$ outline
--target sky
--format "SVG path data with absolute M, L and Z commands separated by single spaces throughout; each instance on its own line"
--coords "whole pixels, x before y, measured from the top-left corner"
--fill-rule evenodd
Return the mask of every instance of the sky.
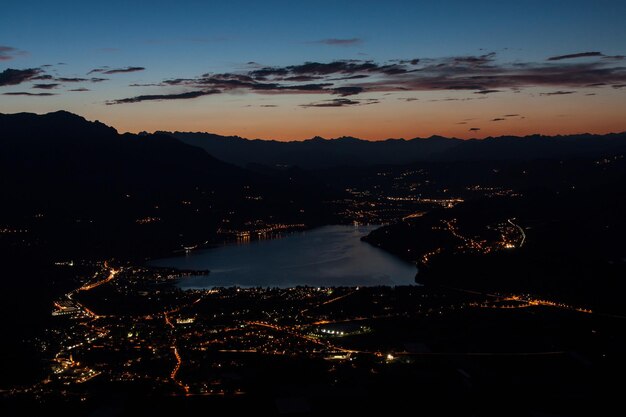
M 43 113 L 64 109 L 113 126 L 120 131 L 201 131 L 252 138 L 299 140 L 318 136 L 329 137 L 352 136 L 368 139 L 427 137 L 437 135 L 465 138 L 509 135 L 626 132 L 626 1 L 549 1 L 390 0 L 384 1 L 187 1 L 28 1 L 3 0 L 0 17 L 0 113 L 32 112 Z

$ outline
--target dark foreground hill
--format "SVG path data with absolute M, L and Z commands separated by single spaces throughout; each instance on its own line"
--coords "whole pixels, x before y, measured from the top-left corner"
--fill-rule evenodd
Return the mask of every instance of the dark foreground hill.
M 279 220 L 314 224 L 317 219 L 303 218 L 307 213 L 320 214 L 320 210 L 304 210 L 324 196 L 324 190 L 318 189 L 301 175 L 276 172 L 265 174 L 250 171 L 218 160 L 201 149 L 184 143 L 170 136 L 161 134 L 147 135 L 120 134 L 114 129 L 99 122 L 91 122 L 71 113 L 61 111 L 42 115 L 26 113 L 0 116 L 0 186 L 4 192 L 0 218 L 2 226 L 30 230 L 50 248 L 63 248 L 109 256 L 117 254 L 138 255 L 175 248 L 210 238 L 227 211 L 234 220 L 262 218 L 268 214 Z

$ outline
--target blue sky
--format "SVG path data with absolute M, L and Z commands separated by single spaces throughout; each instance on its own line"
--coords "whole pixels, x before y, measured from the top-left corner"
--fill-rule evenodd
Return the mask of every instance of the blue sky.
M 271 67 L 297 65 L 310 61 L 327 63 L 342 60 L 371 60 L 380 64 L 394 59 L 437 58 L 480 55 L 496 52 L 493 63 L 530 63 L 541 62 L 552 56 L 598 51 L 607 56 L 626 55 L 626 1 L 367 1 L 267 1 L 263 2 L 243 1 L 215 2 L 206 1 L 150 2 L 112 1 L 103 2 L 47 1 L 22 1 L 4 0 L 0 17 L 0 46 L 11 48 L 9 59 L 0 60 L 0 70 L 33 68 L 52 63 L 48 73 L 65 77 L 81 77 L 94 68 L 125 68 L 131 66 L 144 67 L 143 71 L 118 75 L 97 86 L 89 86 L 88 99 L 65 94 L 57 87 L 54 96 L 0 96 L 0 111 L 46 111 L 55 105 L 75 110 L 82 108 L 88 113 L 113 122 L 122 120 L 106 101 L 139 94 L 154 94 L 154 89 L 129 89 L 128 85 L 135 83 L 157 83 L 167 79 L 197 77 L 206 73 L 229 73 L 249 70 L 248 61 Z M 297 106 L 308 101 L 291 96 L 279 104 Z M 26 84 L 0 88 L 1 91 L 23 92 Z M 251 103 L 260 102 L 259 94 L 243 91 Z M 200 98 L 208 107 L 216 105 L 214 98 Z M 276 109 L 277 120 L 285 115 Z M 232 107 L 233 117 L 237 117 L 237 107 Z M 610 104 L 617 99 L 609 93 Z M 122 128 L 133 129 L 125 121 Z

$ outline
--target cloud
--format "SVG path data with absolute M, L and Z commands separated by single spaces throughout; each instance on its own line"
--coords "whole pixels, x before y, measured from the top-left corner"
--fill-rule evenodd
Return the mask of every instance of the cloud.
M 114 69 L 103 71 L 102 73 L 107 75 L 121 73 L 125 73 L 143 71 L 146 69 L 143 67 L 125 67 L 127 68 Z
M 340 98 L 341 99 L 336 99 L 321 101 L 323 102 L 304 104 L 299 106 L 306 108 L 317 107 L 338 107 L 357 106 L 362 105 L 375 104 L 379 103 L 376 99 L 360 100 L 355 100 Z
M 507 119 L 503 118 L 495 118 L 490 121 L 495 122 L 500 121 L 504 121 Z
M 429 102 L 440 102 L 461 101 L 469 101 L 485 99 L 488 98 L 483 96 L 484 97 L 472 97 L 458 98 L 454 98 L 450 97 L 441 99 L 433 99 L 427 101 Z
M 555 61 L 567 59 L 583 58 L 588 57 L 603 57 L 604 55 L 600 52 L 583 52 L 581 53 L 569 54 L 565 55 L 553 56 L 548 58 L 548 61 Z
M 27 52 L 19 50 L 15 48 L 7 46 L 0 45 L 0 61 L 6 61 L 11 60 L 18 56 L 28 55 L 27 54 Z
M 267 108 L 274 108 L 279 106 L 272 104 L 262 104 L 264 105 L 260 105 L 260 107 Z
M 32 87 L 32 88 L 37 89 L 46 89 L 46 90 L 58 88 L 57 87 L 61 84 L 57 83 L 50 83 L 48 84 L 34 84 Z
M 86 78 L 65 77 L 64 77 L 59 77 L 54 79 L 57 81 L 66 83 L 77 82 L 85 82 L 90 80 Z
M 9 68 L 0 73 L 0 86 L 17 85 L 35 78 L 38 75 L 42 73 L 42 70 L 38 68 L 32 68 L 21 70 L 13 69 Z
M 67 91 L 74 92 L 87 92 L 92 90 L 82 87 L 81 88 L 71 89 Z
M 97 68 L 92 70 L 87 73 L 88 75 L 94 73 L 100 73 L 108 75 L 123 73 L 136 72 L 145 70 L 145 68 L 143 67 L 129 67 L 123 68 L 109 69 L 109 67 L 103 67 L 101 68 Z
M 303 75 L 299 75 L 297 76 L 293 76 L 285 78 L 284 81 L 304 82 L 317 80 L 321 78 L 322 77 L 316 76 Z
M 14 96 L 52 96 L 57 94 L 51 93 L 39 93 L 21 92 L 5 92 L 7 93 L 3 93 L 3 95 Z
M 192 91 L 183 93 L 171 94 L 143 95 L 122 99 L 107 101 L 106 104 L 109 105 L 131 103 L 135 103 L 145 101 L 160 101 L 167 100 L 190 99 L 208 95 L 219 94 L 221 90 L 207 90 L 203 91 Z
M 249 75 L 258 80 L 265 80 L 269 78 L 280 79 L 292 74 L 299 75 L 319 75 L 342 74 L 354 74 L 358 72 L 364 72 L 376 70 L 379 66 L 373 62 L 365 61 L 334 61 L 329 63 L 307 62 L 303 64 L 284 67 L 266 67 L 250 71 Z
M 495 59 L 496 55 L 495 51 L 490 53 L 485 54 L 478 56 L 463 56 L 455 57 L 452 59 L 454 63 L 467 65 L 474 66 L 479 66 L 491 63 Z
M 351 75 L 343 77 L 334 78 L 330 78 L 327 80 L 332 81 L 337 81 L 350 80 L 367 78 L 370 76 L 368 75 L 362 74 L 358 74 L 356 75 Z
M 502 117 L 517 117 L 521 115 L 518 114 L 507 114 Z
M 40 75 L 30 78 L 29 81 L 40 80 L 52 80 L 54 77 L 51 75 L 47 74 L 43 74 L 41 75 Z
M 93 73 L 100 73 L 105 71 L 109 69 L 108 65 L 107 67 L 106 65 L 105 67 L 97 68 L 91 70 L 86 74 L 89 75 Z
M 56 77 L 58 78 L 54 78 L 54 80 L 63 83 L 73 83 L 86 82 L 97 83 L 109 80 L 108 78 L 100 78 L 94 77 L 90 78 L 70 77 Z
M 603 59 L 610 60 L 622 60 L 626 59 L 626 56 L 622 55 L 616 55 L 612 56 L 603 56 Z
M 420 59 L 416 58 L 414 59 L 402 59 L 392 60 L 400 64 L 406 64 L 417 65 L 420 61 Z
M 338 87 L 333 89 L 333 94 L 337 94 L 343 97 L 354 95 L 358 94 L 364 91 L 364 87 L 352 86 L 347 86 L 345 87 Z
M 334 46 L 352 46 L 362 44 L 363 40 L 359 38 L 329 38 L 311 42 L 314 43 L 327 45 Z
M 473 128 L 468 129 L 468 131 L 479 131 L 482 129 L 475 127 L 471 127 Z
M 561 90 L 557 91 L 544 93 L 540 93 L 540 95 L 545 96 L 563 95 L 567 95 L 576 93 L 576 91 L 562 91 Z
M 468 55 L 439 58 L 401 59 L 383 62 L 353 59 L 324 62 L 307 62 L 295 65 L 277 66 L 252 66 L 238 72 L 222 73 L 206 73 L 190 78 L 173 78 L 150 84 L 157 87 L 183 86 L 192 91 L 218 90 L 222 92 L 252 92 L 258 94 L 298 94 L 309 93 L 355 97 L 365 93 L 380 93 L 434 91 L 455 91 L 460 96 L 447 98 L 442 101 L 484 99 L 489 95 L 506 91 L 519 92 L 526 88 L 542 87 L 562 91 L 580 88 L 595 88 L 604 85 L 620 86 L 626 83 L 626 67 L 620 66 L 613 60 L 606 60 L 603 55 L 586 55 L 593 59 L 582 62 L 559 62 L 562 58 L 547 62 L 499 62 L 494 52 L 478 55 Z M 112 73 L 118 71 L 104 67 L 96 70 L 102 73 Z M 475 93 L 478 97 L 463 97 L 462 92 Z

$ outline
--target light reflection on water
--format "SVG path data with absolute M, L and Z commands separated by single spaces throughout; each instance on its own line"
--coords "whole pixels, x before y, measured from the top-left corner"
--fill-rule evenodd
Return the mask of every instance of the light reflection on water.
M 151 265 L 197 270 L 210 270 L 210 275 L 189 277 L 180 281 L 180 288 L 209 288 L 219 286 L 264 287 L 290 287 L 299 285 L 318 286 L 362 286 L 385 285 L 412 285 L 417 271 L 415 266 L 366 243 L 359 239 L 379 226 L 355 226 L 333 225 L 291 234 L 279 239 L 241 241 L 215 248 L 192 252 L 184 256 L 163 259 L 152 261 Z

